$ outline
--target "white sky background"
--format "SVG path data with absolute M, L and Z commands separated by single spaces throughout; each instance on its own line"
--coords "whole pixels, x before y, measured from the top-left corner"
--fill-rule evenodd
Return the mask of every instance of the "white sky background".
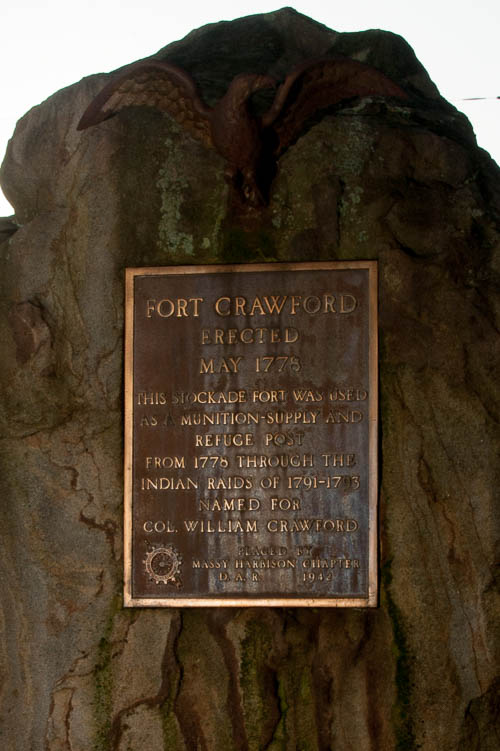
M 16 122 L 24 113 L 56 91 L 90 74 L 109 71 L 140 58 L 153 54 L 170 42 L 181 38 L 193 29 L 205 24 L 278 9 L 280 1 L 214 0 L 197 1 L 185 0 L 18 0 L 1 9 L 0 74 L 1 109 L 0 114 L 0 154 L 2 158 Z M 292 3 L 295 9 L 337 31 L 359 31 L 376 27 L 398 33 L 408 41 L 443 96 L 468 116 L 473 125 L 479 144 L 500 163 L 500 98 L 500 67 L 499 62 L 500 0 L 370 0 L 309 0 Z M 13 214 L 10 206 L 0 193 L 0 217 Z M 492 97 L 487 101 L 465 102 L 460 100 L 467 97 Z

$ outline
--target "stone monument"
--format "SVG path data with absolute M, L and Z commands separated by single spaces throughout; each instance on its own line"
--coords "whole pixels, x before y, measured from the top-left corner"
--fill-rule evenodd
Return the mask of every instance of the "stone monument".
M 2 742 L 14 751 L 127 751 L 259 749 L 489 751 L 498 748 L 498 578 L 495 567 L 498 526 L 499 389 L 500 171 L 489 155 L 477 147 L 469 121 L 442 97 L 403 38 L 386 32 L 337 33 L 289 9 L 205 27 L 155 53 L 154 59 L 187 72 L 208 108 L 213 108 L 239 73 L 285 81 L 291 71 L 313 59 L 346 59 L 381 72 L 405 97 L 364 94 L 341 99 L 314 113 L 274 165 L 260 201 L 244 181 L 231 182 L 224 153 L 206 148 L 170 115 L 139 105 L 83 131 L 76 128 L 90 103 L 116 75 L 94 75 L 54 95 L 19 121 L 1 170 L 2 186 L 16 213 L 1 224 L 2 428 Z M 368 608 L 320 607 L 123 607 L 124 269 L 251 264 L 310 264 L 377 262 L 379 371 L 378 606 Z M 276 93 L 262 88 L 251 100 L 256 113 L 267 112 Z M 179 560 L 164 552 L 163 566 Z

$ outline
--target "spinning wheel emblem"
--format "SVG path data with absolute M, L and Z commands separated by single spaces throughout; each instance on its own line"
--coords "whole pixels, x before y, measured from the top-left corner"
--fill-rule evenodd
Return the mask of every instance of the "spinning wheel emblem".
M 180 568 L 182 564 L 182 558 L 178 551 L 171 546 L 158 545 L 151 548 L 147 553 L 143 561 L 145 568 L 150 580 L 154 581 L 157 585 L 171 583 L 178 587 L 182 585 L 180 577 Z

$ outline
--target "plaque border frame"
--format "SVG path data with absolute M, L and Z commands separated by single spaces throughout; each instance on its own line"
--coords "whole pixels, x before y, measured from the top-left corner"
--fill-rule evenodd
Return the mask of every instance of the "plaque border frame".
M 374 260 L 351 261 L 227 264 L 125 268 L 125 272 L 124 433 L 124 607 L 295 607 L 372 608 L 378 606 L 378 262 Z M 369 479 L 368 566 L 368 597 L 330 598 L 305 597 L 287 598 L 259 598 L 237 597 L 134 598 L 132 594 L 132 532 L 133 414 L 134 290 L 135 276 L 176 275 L 281 271 L 318 271 L 343 269 L 366 269 L 369 273 L 369 303 L 368 326 L 369 348 L 369 384 L 370 400 L 368 416 L 369 424 L 368 475 Z

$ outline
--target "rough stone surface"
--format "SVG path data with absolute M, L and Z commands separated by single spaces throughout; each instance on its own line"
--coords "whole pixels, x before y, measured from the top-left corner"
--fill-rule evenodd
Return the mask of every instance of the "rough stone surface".
M 500 171 L 478 147 L 466 118 L 443 100 L 406 43 L 395 35 L 377 31 L 339 35 L 289 10 L 203 28 L 161 51 L 160 56 L 190 69 L 209 100 L 220 95 L 235 74 L 247 69 L 282 76 L 299 60 L 342 53 L 379 67 L 410 92 L 410 101 L 398 104 L 364 100 L 338 108 L 311 127 L 282 158 L 269 203 L 257 223 L 244 225 L 228 208 L 223 161 L 186 136 L 168 117 L 138 108 L 80 134 L 77 120 L 108 77 L 98 74 L 55 94 L 20 120 L 2 169 L 2 184 L 17 214 L 1 224 L 2 468 L 0 575 L 3 608 L 0 623 L 2 747 L 14 751 L 306 750 L 492 751 L 500 746 L 498 723 L 498 574 L 494 571 L 499 479 L 499 388 Z M 155 611 L 122 609 L 122 450 L 123 268 L 130 266 L 246 261 L 348 259 L 378 258 L 380 277 L 381 491 L 381 603 L 377 610 L 252 609 Z

